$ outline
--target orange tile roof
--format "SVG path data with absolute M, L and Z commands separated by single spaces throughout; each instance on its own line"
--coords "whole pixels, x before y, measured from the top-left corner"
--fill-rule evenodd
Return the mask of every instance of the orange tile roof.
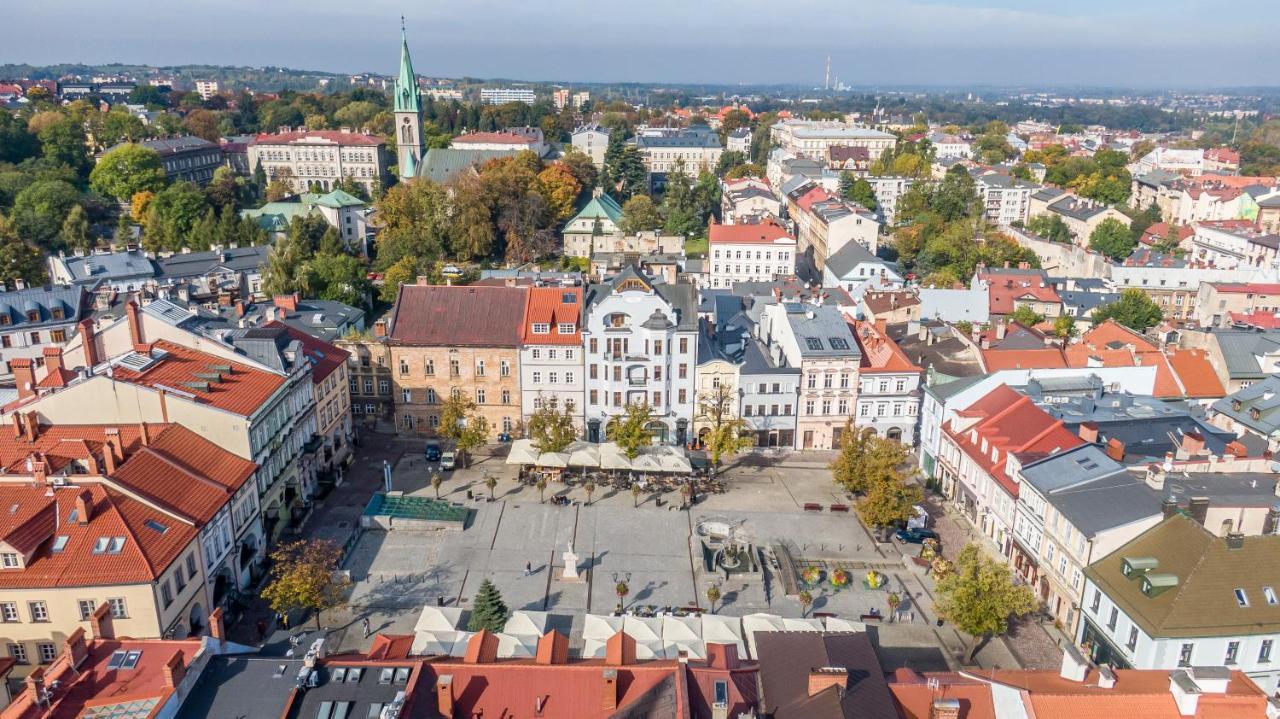
M 709 228 L 709 242 L 713 244 L 774 244 L 779 240 L 788 240 L 794 243 L 794 239 L 786 229 L 771 219 L 752 224 L 724 225 L 712 222 Z
M 214 516 L 253 474 L 257 467 L 256 463 L 239 457 L 180 425 L 174 424 L 166 427 L 146 446 L 140 446 L 132 455 L 126 454 L 124 463 L 112 477 L 150 500 L 168 507 L 202 525 Z
M 1098 689 L 1096 670 L 1090 670 L 1084 682 L 1073 682 L 1052 671 L 996 670 L 990 674 L 994 681 L 1027 691 L 1037 719 L 1113 719 L 1118 716 L 1134 719 L 1172 719 L 1181 715 L 1171 694 L 1169 672 L 1160 670 L 1123 670 L 1115 670 L 1116 684 L 1110 689 Z M 1242 672 L 1233 671 L 1225 694 L 1201 693 L 1198 698 L 1196 717 L 1200 719 L 1216 719 L 1220 717 L 1265 717 L 1266 698 L 1260 689 Z
M 1220 293 L 1245 294 L 1259 294 L 1268 295 L 1275 294 L 1280 295 L 1280 283 L 1213 283 L 1214 289 Z
M 1002 384 L 958 414 L 959 417 L 979 420 L 967 429 L 958 432 L 949 424 L 945 430 L 955 444 L 989 475 L 1013 498 L 1018 497 L 1018 486 L 1006 472 L 1007 455 L 1015 454 L 1023 465 L 1054 452 L 1072 448 L 1084 443 L 1077 435 L 1066 429 L 1062 420 L 1057 420 L 1040 408 L 1029 398 Z M 970 437 L 975 431 L 978 437 L 976 443 Z M 992 448 L 996 450 L 996 458 L 992 458 Z M 987 445 L 985 451 L 982 445 L 985 438 Z
M 1056 289 L 1044 281 L 1044 274 L 1039 270 L 1027 270 L 1022 273 L 1012 270 L 1003 270 L 999 272 L 984 272 L 980 270 L 977 276 L 988 283 L 989 303 L 989 310 L 992 314 L 1005 315 L 1013 313 L 1016 308 L 1016 300 L 1023 299 L 1055 303 L 1061 301 Z
M 933 702 L 938 699 L 958 699 L 960 711 L 956 719 L 996 719 L 995 709 L 990 687 L 984 683 L 948 684 L 935 690 L 922 682 L 909 684 L 892 682 L 889 686 L 901 719 L 934 719 L 932 708 Z
M 988 373 L 1006 369 L 1029 369 L 1062 368 L 1066 367 L 1067 363 L 1061 350 L 1055 347 L 1049 347 L 1042 349 L 1031 349 L 1009 350 L 991 349 L 981 350 L 984 364 Z
M 351 356 L 349 352 L 277 320 L 265 324 L 265 328 L 278 327 L 285 329 L 290 338 L 301 342 L 305 354 L 312 367 L 312 378 L 313 384 L 321 384 L 328 376 Z
M 860 372 L 864 374 L 872 373 L 905 372 L 922 372 L 921 368 L 913 364 L 899 346 L 873 323 L 856 321 L 850 323 L 850 328 L 862 352 Z
M 1163 352 L 1154 341 L 1114 321 L 1109 319 L 1085 333 L 1079 341 L 1068 346 L 1065 351 L 1068 367 L 1102 366 L 1107 367 L 1151 366 L 1157 368 L 1153 396 L 1166 399 L 1177 398 L 1216 398 L 1225 396 L 1225 391 L 1204 350 L 1172 349 Z
M 527 345 L 581 345 L 583 289 L 579 287 L 560 288 L 556 287 L 533 287 L 528 290 L 528 299 L 526 303 L 524 320 L 521 329 L 523 343 Z M 531 327 L 535 324 L 548 324 L 551 332 L 547 334 L 534 334 Z M 574 332 L 569 334 L 560 334 L 559 327 L 561 323 L 574 324 Z M 572 295 L 572 302 L 565 302 Z
M 190 396 L 197 404 L 207 404 L 226 411 L 244 416 L 251 416 L 286 380 L 281 375 L 234 362 L 206 353 L 190 349 L 172 342 L 162 340 L 153 344 L 153 348 L 165 351 L 168 355 L 140 372 L 128 369 L 118 364 L 113 367 L 113 376 L 116 380 L 162 390 L 177 391 Z M 213 366 L 231 366 L 232 372 L 223 375 L 220 381 L 210 384 L 208 391 L 191 388 L 187 383 L 204 381 L 197 374 L 213 372 Z

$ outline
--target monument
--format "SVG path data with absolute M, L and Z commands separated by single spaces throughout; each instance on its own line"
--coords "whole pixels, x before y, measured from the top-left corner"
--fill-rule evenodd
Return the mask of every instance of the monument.
M 577 582 L 581 581 L 576 564 L 579 558 L 574 552 L 571 540 L 567 545 L 567 549 L 562 555 L 562 559 L 564 563 L 564 568 L 561 577 L 561 581 L 570 582 Z

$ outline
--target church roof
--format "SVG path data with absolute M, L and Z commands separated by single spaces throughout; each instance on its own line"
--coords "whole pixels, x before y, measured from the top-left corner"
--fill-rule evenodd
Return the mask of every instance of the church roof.
M 421 112 L 420 96 L 418 90 L 416 78 L 412 65 L 406 36 L 402 27 L 402 44 L 399 73 L 395 84 L 394 95 L 395 100 L 394 111 Z

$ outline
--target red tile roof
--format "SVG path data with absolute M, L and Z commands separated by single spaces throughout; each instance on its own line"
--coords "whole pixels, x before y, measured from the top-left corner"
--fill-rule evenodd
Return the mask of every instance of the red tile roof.
M 264 327 L 283 327 L 291 338 L 300 342 L 303 346 L 304 352 L 312 367 L 312 378 L 313 384 L 319 385 L 336 369 L 349 359 L 351 353 L 347 351 L 276 320 L 269 323 Z
M 131 455 L 127 453 L 124 464 L 111 477 L 151 501 L 168 507 L 202 525 L 213 517 L 253 474 L 257 467 L 256 463 L 239 457 L 180 425 L 174 424 L 165 428 L 146 446 L 140 446 Z
M 1091 329 L 1064 350 L 1069 367 L 1087 367 L 1091 366 L 1114 367 L 1152 366 L 1156 368 L 1153 396 L 1164 399 L 1183 398 L 1217 398 L 1225 395 L 1225 391 L 1204 350 L 1178 349 L 1161 350 L 1154 341 L 1110 319 Z
M 759 223 L 751 224 L 724 225 L 712 222 L 709 228 L 709 242 L 713 244 L 787 244 L 778 242 L 784 240 L 794 244 L 795 240 L 786 229 L 772 219 L 768 219 Z
M 393 342 L 405 345 L 518 347 L 521 342 L 528 288 L 420 285 L 401 285 L 394 313 L 390 336 Z
M 860 372 L 864 374 L 885 373 L 922 372 L 921 368 L 913 364 L 899 346 L 873 323 L 865 322 L 850 322 L 850 328 L 862 352 Z
M 1162 242 L 1168 237 L 1171 227 L 1170 223 L 1160 222 L 1149 226 L 1140 239 L 1143 244 L 1152 245 Z M 1194 229 L 1188 226 L 1172 226 L 1176 228 L 1178 241 L 1180 242 L 1194 235 Z
M 1251 313 L 1233 312 L 1229 313 L 1231 322 L 1234 324 L 1244 325 L 1261 329 L 1275 329 L 1280 328 L 1280 317 L 1272 312 L 1260 312 L 1256 311 Z
M 1055 347 L 1047 347 L 1043 349 L 1021 349 L 1009 350 L 993 349 L 981 350 L 983 362 L 988 373 L 1008 369 L 1034 369 L 1063 368 L 1068 366 L 1061 350 Z
M 1018 497 L 1018 486 L 1005 470 L 1008 454 L 1015 454 L 1023 465 L 1057 451 L 1069 449 L 1082 444 L 1082 440 L 1075 434 L 1066 429 L 1062 420 L 1056 420 L 1037 406 L 1031 399 L 1013 390 L 1006 385 L 1001 385 L 958 414 L 946 431 L 956 445 L 999 484 L 1003 490 L 1013 498 Z M 959 418 L 979 420 L 963 431 L 956 430 Z M 977 441 L 972 438 L 976 431 Z M 984 438 L 987 446 L 983 448 Z
M 1280 283 L 1212 283 L 1213 287 L 1219 293 L 1242 294 L 1280 295 Z
M 523 343 L 529 345 L 568 345 L 575 346 L 581 344 L 582 319 L 581 312 L 583 297 L 582 288 L 535 287 L 529 289 L 524 320 L 521 327 Z M 534 334 L 533 324 L 545 324 L 549 326 L 550 332 L 546 334 Z M 558 326 L 562 324 L 571 324 L 575 327 L 573 333 L 561 334 Z
M 168 354 L 140 372 L 128 369 L 118 364 L 113 367 L 113 376 L 116 380 L 187 395 L 197 403 L 210 405 L 223 410 L 244 416 L 251 416 L 286 380 L 281 375 L 234 362 L 163 340 L 152 344 L 153 349 L 161 349 Z M 207 390 L 193 388 L 188 383 L 207 381 L 197 375 L 212 372 L 214 366 L 231 366 L 231 372 L 222 374 L 220 381 L 210 382 Z
M 259 134 L 253 139 L 253 144 L 260 145 L 273 145 L 303 143 L 308 144 L 320 144 L 314 140 L 320 140 L 339 145 L 376 146 L 386 144 L 380 135 L 366 135 L 359 133 L 324 130 L 314 130 L 272 134 Z
M 996 273 L 978 272 L 978 278 L 988 283 L 989 301 L 989 310 L 992 314 L 1001 315 L 1011 314 L 1015 311 L 1017 300 L 1025 300 L 1055 303 L 1061 303 L 1060 298 L 1055 289 L 1045 281 L 1043 274 L 1040 270 L 1028 270 L 1024 273 L 1007 270 Z

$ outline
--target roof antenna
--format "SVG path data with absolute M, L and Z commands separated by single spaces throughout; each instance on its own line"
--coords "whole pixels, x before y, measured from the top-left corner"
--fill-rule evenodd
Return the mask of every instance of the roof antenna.
M 406 30 L 405 23 L 405 18 L 403 14 L 400 16 L 402 28 L 402 32 L 403 34 Z

